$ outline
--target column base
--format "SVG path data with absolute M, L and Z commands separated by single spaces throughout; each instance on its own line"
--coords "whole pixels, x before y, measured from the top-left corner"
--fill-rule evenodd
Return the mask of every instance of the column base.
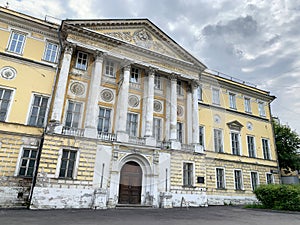
M 203 146 L 198 143 L 194 144 L 192 144 L 194 148 L 194 152 L 197 153 L 204 154 L 204 150 Z
M 85 128 L 84 133 L 84 137 L 93 138 L 97 138 L 97 129 L 95 128 Z
M 179 141 L 175 140 L 170 140 L 171 144 L 171 149 L 174 150 L 181 150 L 181 143 Z
M 63 126 L 61 125 L 57 125 L 59 126 L 55 126 L 54 130 L 53 128 L 54 133 L 58 134 L 62 134 L 62 132 Z
M 117 131 L 117 142 L 123 142 L 128 143 L 129 139 L 129 136 L 126 132 L 122 131 Z

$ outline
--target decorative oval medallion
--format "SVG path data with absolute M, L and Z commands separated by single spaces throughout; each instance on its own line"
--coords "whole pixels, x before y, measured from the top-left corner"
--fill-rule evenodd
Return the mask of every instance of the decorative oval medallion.
M 221 117 L 218 115 L 214 115 L 214 122 L 220 124 L 221 122 Z
M 161 112 L 162 110 L 162 106 L 161 102 L 160 102 L 156 100 L 154 100 L 154 103 L 153 108 L 155 112 Z
M 132 95 L 130 96 L 129 97 L 129 98 L 128 102 L 129 106 L 133 107 L 137 107 L 139 104 L 139 100 L 137 96 Z
M 83 84 L 78 82 L 73 82 L 75 83 L 72 83 L 70 87 L 70 91 L 75 95 L 83 95 L 85 92 L 85 88 Z
M 0 71 L 1 76 L 2 78 L 7 80 L 11 80 L 15 78 L 17 74 L 17 72 L 13 67 L 7 66 L 5 67 L 3 67 Z
M 250 122 L 248 122 L 247 125 L 247 129 L 249 130 L 253 130 L 253 124 Z
M 102 99 L 106 102 L 110 102 L 114 99 L 114 95 L 112 91 L 108 89 L 103 89 L 105 90 L 102 90 L 100 94 Z
M 177 107 L 177 115 L 181 117 L 183 116 L 184 112 L 183 107 L 179 105 Z

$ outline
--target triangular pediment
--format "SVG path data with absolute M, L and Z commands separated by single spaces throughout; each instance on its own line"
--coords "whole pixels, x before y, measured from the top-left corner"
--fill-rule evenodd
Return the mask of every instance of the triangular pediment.
M 241 130 L 243 126 L 239 121 L 235 120 L 236 121 L 232 121 L 227 123 L 228 127 L 232 130 L 235 130 L 240 131 Z
M 172 58 L 188 62 L 205 69 L 205 65 L 203 64 L 197 59 L 179 45 L 166 34 L 150 21 L 147 19 L 116 19 L 114 20 L 66 20 L 67 23 L 81 28 L 85 28 L 91 31 L 122 41 L 131 45 L 140 47 Z

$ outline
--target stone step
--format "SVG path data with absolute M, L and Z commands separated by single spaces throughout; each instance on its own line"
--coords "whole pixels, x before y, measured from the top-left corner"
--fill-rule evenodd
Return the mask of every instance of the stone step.
M 132 204 L 117 204 L 116 207 L 116 209 L 150 209 L 154 207 L 150 205 Z

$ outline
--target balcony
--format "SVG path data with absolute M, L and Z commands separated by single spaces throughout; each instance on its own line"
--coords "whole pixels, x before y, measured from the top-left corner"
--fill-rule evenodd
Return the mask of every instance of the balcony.
M 141 145 L 145 145 L 146 141 L 146 138 L 137 137 L 133 136 L 129 136 L 128 142 L 132 144 Z
M 62 129 L 62 134 L 66 135 L 75 136 L 83 137 L 84 135 L 84 129 L 69 127 L 65 127 L 65 125 Z
M 97 138 L 104 141 L 107 141 L 111 142 L 116 141 L 116 135 L 112 133 L 98 131 Z

